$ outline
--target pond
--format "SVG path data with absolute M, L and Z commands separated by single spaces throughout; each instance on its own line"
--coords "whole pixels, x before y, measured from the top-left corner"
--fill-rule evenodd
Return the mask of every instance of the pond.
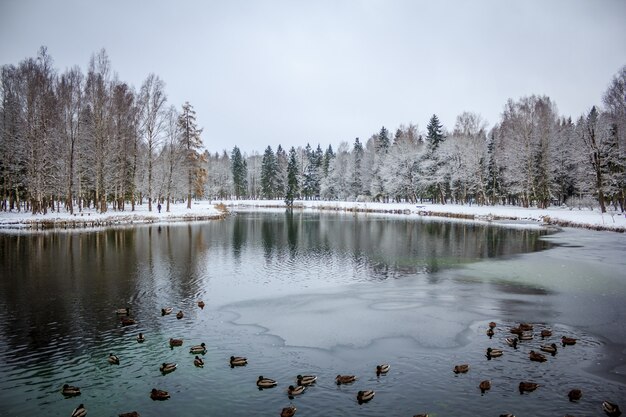
M 37 413 L 49 416 L 67 416 L 82 402 L 90 415 L 111 416 L 132 411 L 150 415 L 220 416 L 279 415 L 282 408 L 294 404 L 298 416 L 408 416 L 429 412 L 430 416 L 514 414 L 520 416 L 602 415 L 601 401 L 623 402 L 626 397 L 626 276 L 626 237 L 620 233 L 560 230 L 442 221 L 410 217 L 273 211 L 241 211 L 222 221 L 157 225 L 100 230 L 0 233 L 0 304 L 6 316 L 0 323 L 0 416 L 19 416 Z M 534 324 L 534 339 L 520 341 L 516 350 L 504 343 L 512 328 L 522 322 Z M 316 374 L 319 379 L 299 396 L 290 399 L 286 391 L 299 374 Z M 529 361 L 529 351 L 556 342 L 559 352 L 542 363 Z M 195 368 L 190 346 L 205 343 L 204 368 Z M 63 397 L 60 388 L 66 383 L 82 388 L 80 397 Z M 128 307 L 135 325 L 122 326 L 116 309 Z M 259 390 L 255 383 L 259 375 L 277 380 L 277 387 Z M 517 387 L 522 380 L 540 384 L 536 391 L 520 394 Z M 169 391 L 170 400 L 151 401 L 151 388 Z M 357 391 L 375 390 L 372 401 L 358 404 Z M 358 380 L 350 384 L 335 384 L 337 374 L 356 375 Z M 247 356 L 247 366 L 230 368 L 230 356 Z M 566 394 L 575 387 L 583 390 L 582 400 L 570 403 Z M 488 361 L 484 354 L 488 347 L 504 350 L 503 356 Z M 158 370 L 162 363 L 178 363 L 176 371 L 164 375 Z M 376 364 L 390 363 L 389 373 L 376 376 Z M 491 380 L 492 388 L 482 395 L 478 387 L 481 380 Z M 574 346 L 561 346 L 561 335 L 578 339 Z M 469 373 L 454 374 L 454 365 L 470 364 Z M 169 347 L 170 338 L 183 338 L 183 347 Z M 106 361 L 111 352 L 121 358 L 118 366 Z M 486 333 L 489 321 L 497 322 L 491 339 Z M 549 328 L 553 335 L 542 340 L 538 332 Z M 172 314 L 161 315 L 163 307 L 173 307 Z M 138 333 L 145 335 L 145 342 L 137 343 Z

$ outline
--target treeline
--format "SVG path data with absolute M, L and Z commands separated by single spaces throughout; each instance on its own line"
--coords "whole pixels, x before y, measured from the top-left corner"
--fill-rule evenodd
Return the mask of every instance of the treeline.
M 148 75 L 138 91 L 119 79 L 111 70 L 111 64 L 105 50 L 91 56 L 86 75 L 77 66 L 60 73 L 54 69 L 52 59 L 43 46 L 35 58 L 28 58 L 16 65 L 1 66 L 0 151 L 0 184 L 3 210 L 30 210 L 33 214 L 63 209 L 72 212 L 87 207 L 94 207 L 103 212 L 110 208 L 121 210 L 146 202 L 152 211 L 152 202 L 161 201 L 167 204 L 175 199 L 187 200 L 189 207 L 192 195 L 202 196 L 206 174 L 205 156 L 201 151 L 202 144 L 193 106 L 185 102 L 178 111 L 174 105 L 168 106 L 164 82 L 154 74 Z
M 508 101 L 498 123 L 488 131 L 480 115 L 469 112 L 459 114 L 452 132 L 446 131 L 434 114 L 429 121 L 425 132 L 420 132 L 417 125 L 399 126 L 393 134 L 384 127 L 363 143 L 357 137 L 352 144 L 343 142 L 336 151 L 330 146 L 324 150 L 320 147 L 291 148 L 288 154 L 280 145 L 275 152 L 268 145 L 263 155 L 255 154 L 244 157 L 237 146 L 230 153 L 208 155 L 207 195 L 213 198 L 246 198 L 283 199 L 290 205 L 294 199 L 310 199 L 387 202 L 415 202 L 427 200 L 438 203 L 477 204 L 505 204 L 543 207 L 566 204 L 574 206 L 599 207 L 604 213 L 609 205 L 624 212 L 626 187 L 626 66 L 613 79 L 603 97 L 604 109 L 594 107 L 575 121 L 559 116 L 555 104 L 546 96 L 532 96 Z
M 357 138 L 352 143 L 342 142 L 337 149 L 316 147 L 266 148 L 263 154 L 243 155 L 238 147 L 215 154 L 201 152 L 202 144 L 192 105 L 186 103 L 178 109 L 167 105 L 164 81 L 150 73 L 138 91 L 116 77 L 104 49 L 91 57 L 86 75 L 77 66 L 58 74 L 45 48 L 41 48 L 36 58 L 27 58 L 18 64 L 1 67 L 0 150 L 0 182 L 3 210 L 29 210 L 34 213 L 95 207 L 100 211 L 134 209 L 136 204 L 160 202 L 186 201 L 189 208 L 193 198 L 228 199 L 283 199 L 289 206 L 297 199 L 416 202 L 427 200 L 438 203 L 481 204 L 508 204 L 524 206 L 575 205 L 599 206 L 604 213 L 609 205 L 624 212 L 626 188 L 626 66 L 611 81 L 603 97 L 603 108 L 594 107 L 576 120 L 559 116 L 555 104 L 546 96 L 532 96 L 508 101 L 497 124 L 489 130 L 480 116 L 467 111 L 459 115 L 451 132 L 444 128 L 434 114 L 423 131 L 413 124 L 399 126 L 393 133 L 384 127 L 364 142 Z

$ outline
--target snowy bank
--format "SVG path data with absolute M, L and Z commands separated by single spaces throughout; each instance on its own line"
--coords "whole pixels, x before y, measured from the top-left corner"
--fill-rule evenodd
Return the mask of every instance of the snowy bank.
M 490 206 L 442 204 L 377 203 L 298 200 L 294 202 L 294 209 L 310 209 L 349 212 L 379 213 L 420 216 L 430 216 L 492 222 L 508 221 L 518 223 L 528 223 L 554 225 L 566 227 L 574 227 L 622 232 L 626 232 L 626 218 L 623 213 L 612 211 L 603 214 L 596 210 L 561 207 L 553 207 L 545 209 L 515 207 L 517 206 Z M 233 209 L 237 207 L 270 208 L 285 208 L 284 202 L 277 200 L 237 200 L 235 201 L 222 201 L 225 205 Z

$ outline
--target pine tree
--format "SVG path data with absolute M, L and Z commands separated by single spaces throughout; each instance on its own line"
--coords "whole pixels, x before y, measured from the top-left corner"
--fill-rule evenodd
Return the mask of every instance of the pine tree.
M 187 208 L 191 210 L 191 202 L 194 183 L 199 173 L 199 163 L 201 160 L 199 152 L 202 146 L 202 141 L 200 137 L 202 130 L 197 127 L 196 118 L 196 113 L 192 106 L 188 101 L 182 107 L 182 111 L 179 117 L 179 124 L 181 132 L 181 138 L 182 146 L 186 153 L 187 183 Z
M 278 191 L 278 166 L 276 158 L 270 146 L 268 146 L 265 151 L 263 156 L 261 170 L 261 193 L 263 197 L 270 200 L 275 198 Z
M 362 194 L 362 180 L 361 165 L 364 153 L 364 149 L 357 136 L 354 143 L 352 155 L 353 159 L 351 178 L 351 182 L 350 186 L 352 194 L 355 198 Z
M 287 154 L 279 143 L 276 153 L 277 172 L 276 183 L 276 198 L 280 198 L 284 197 L 285 187 L 287 180 L 286 176 L 287 172 L 288 158 Z
M 291 208 L 293 207 L 293 202 L 298 192 L 298 166 L 296 156 L 296 150 L 292 146 L 289 152 L 289 159 L 287 169 L 287 184 L 285 194 L 285 202 L 288 207 Z
M 387 153 L 389 149 L 390 145 L 390 141 L 389 134 L 388 130 L 383 126 L 380 131 L 376 138 L 376 152 L 379 153 Z
M 247 163 L 243 158 L 239 149 L 236 145 L 233 149 L 231 156 L 231 166 L 233 178 L 233 188 L 235 195 L 236 199 L 240 199 L 240 198 L 245 196 L 247 192 Z
M 429 147 L 431 151 L 435 151 L 441 143 L 445 138 L 442 131 L 443 125 L 439 121 L 438 117 L 434 113 L 427 126 L 427 138 L 429 143 Z
M 323 176 L 325 179 L 328 175 L 330 163 L 335 156 L 331 145 L 329 145 L 327 149 L 324 153 L 322 160 L 322 170 Z

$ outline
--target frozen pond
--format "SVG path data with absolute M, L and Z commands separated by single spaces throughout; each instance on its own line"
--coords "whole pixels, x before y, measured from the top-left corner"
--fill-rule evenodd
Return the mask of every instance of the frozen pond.
M 37 412 L 52 416 L 66 416 L 82 401 L 91 415 L 112 415 L 135 410 L 142 415 L 279 415 L 281 408 L 293 403 L 298 409 L 297 416 L 359 415 L 368 416 L 410 416 L 425 411 L 435 415 L 498 415 L 509 411 L 517 416 L 602 415 L 601 402 L 607 399 L 626 407 L 626 325 L 626 236 L 617 233 L 576 230 L 552 231 L 379 216 L 271 211 L 262 213 L 242 212 L 224 221 L 86 232 L 50 232 L 43 234 L 0 234 L 0 304 L 7 315 L 0 325 L 0 415 L 25 415 Z M 520 342 L 517 351 L 505 344 L 510 328 L 522 322 L 534 323 L 535 339 Z M 290 400 L 285 391 L 298 374 L 317 374 L 318 382 L 299 397 Z M 553 342 L 559 343 L 558 353 L 542 364 L 528 360 L 529 351 Z M 206 342 L 205 368 L 194 368 L 190 345 Z M 113 310 L 129 305 L 137 325 L 122 327 Z M 65 382 L 82 387 L 81 397 L 64 398 L 59 391 Z M 259 374 L 279 381 L 276 388 L 260 391 L 254 385 Z M 170 391 L 171 400 L 153 403 L 148 394 L 153 387 Z M 370 403 L 359 405 L 356 400 L 357 390 L 374 389 L 377 395 Z M 533 381 L 542 385 L 534 392 L 519 395 L 519 381 Z M 338 373 L 357 375 L 356 383 L 337 386 L 333 380 Z M 230 369 L 228 359 L 232 355 L 248 356 L 248 366 Z M 177 362 L 178 370 L 165 376 L 158 371 L 162 362 Z M 485 356 L 487 346 L 504 350 L 504 356 L 489 361 Z M 584 398 L 574 403 L 567 401 L 568 390 L 582 388 Z M 375 365 L 386 362 L 392 365 L 389 374 L 376 377 Z M 451 370 L 459 363 L 471 364 L 469 373 L 456 375 Z M 488 378 L 493 388 L 482 396 L 477 384 Z M 563 335 L 578 339 L 576 345 L 564 347 L 558 342 Z M 184 338 L 183 347 L 169 349 L 169 338 Z M 485 333 L 491 320 L 498 324 L 491 340 Z M 120 356 L 120 366 L 107 363 L 109 352 Z M 538 331 L 550 328 L 554 335 L 542 341 Z M 172 306 L 175 313 L 161 317 L 160 309 Z M 135 336 L 144 332 L 147 341 L 138 345 Z M 173 315 L 180 309 L 186 314 L 180 321 Z M 207 303 L 202 310 L 197 305 L 198 299 Z

